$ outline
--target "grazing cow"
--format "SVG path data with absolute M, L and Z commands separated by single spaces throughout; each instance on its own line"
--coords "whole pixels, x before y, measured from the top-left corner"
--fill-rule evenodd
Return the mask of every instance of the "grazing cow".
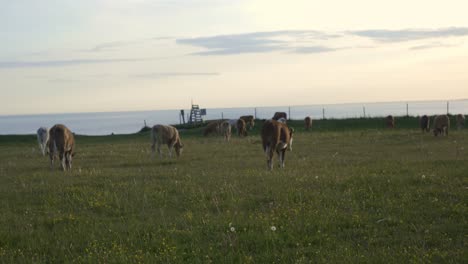
M 47 143 L 49 139 L 49 133 L 48 129 L 44 127 L 40 127 L 37 131 L 37 138 L 39 146 L 43 155 L 44 156 L 45 156 L 47 149 Z
M 238 134 L 240 137 L 247 136 L 247 132 L 246 125 L 245 121 L 242 119 L 238 119 L 237 124 L 237 130 Z
M 287 114 L 284 112 L 275 112 L 275 113 L 272 119 L 277 121 L 281 118 L 287 119 Z
M 456 114 L 456 119 L 457 129 L 459 130 L 463 128 L 465 123 L 465 118 L 463 114 L 458 114 L 457 116 Z
M 428 116 L 426 115 L 422 115 L 424 116 L 420 117 L 419 121 L 421 130 L 423 131 L 421 132 L 429 132 L 430 130 L 430 120 Z
M 273 161 L 272 161 L 275 150 L 279 158 L 279 164 L 281 168 L 284 168 L 285 160 L 285 154 L 288 147 L 292 144 L 292 140 L 293 130 L 283 123 L 279 122 L 275 120 L 267 120 L 263 125 L 261 132 L 262 141 L 263 149 L 267 157 L 267 166 L 270 171 L 273 167 Z
M 394 128 L 395 126 L 395 120 L 393 116 L 392 115 L 388 115 L 385 120 L 386 122 L 386 127 L 389 128 Z
M 75 141 L 73 133 L 65 126 L 61 124 L 57 124 L 52 127 L 49 131 L 49 138 L 48 145 L 50 161 L 50 166 L 53 170 L 54 160 L 57 153 L 64 171 L 71 170 L 72 164 L 72 159 L 74 155 Z
M 286 119 L 282 117 L 283 118 L 280 118 L 276 121 L 283 123 L 283 124 L 287 124 L 287 119 Z
M 169 151 L 169 157 L 172 157 L 172 151 L 174 147 L 178 158 L 181 154 L 183 149 L 183 145 L 180 139 L 178 131 L 175 127 L 171 126 L 161 125 L 156 125 L 152 127 L 151 132 L 152 146 L 151 144 L 152 156 L 154 159 L 155 150 L 155 146 L 157 143 L 157 150 L 159 154 L 160 158 L 162 158 L 162 154 L 160 148 L 162 144 L 167 144 Z
M 229 142 L 231 135 L 231 126 L 229 122 L 230 121 L 223 121 L 220 125 L 220 130 L 221 134 L 224 136 L 225 141 Z
M 310 116 L 306 116 L 308 117 L 305 117 L 304 121 L 305 125 L 305 129 L 308 130 L 310 130 L 312 126 L 312 118 Z
M 247 115 L 245 116 L 241 116 L 240 119 L 244 120 L 244 121 L 248 127 L 249 130 L 252 130 L 255 124 L 255 119 L 253 115 Z
M 203 133 L 204 136 L 207 136 L 212 134 L 219 135 L 220 133 L 220 121 L 212 121 L 214 122 L 210 122 L 206 127 Z
M 434 136 L 438 136 L 439 134 L 448 136 L 448 132 L 450 125 L 450 120 L 448 116 L 446 115 L 439 115 L 434 118 L 434 126 L 433 130 Z

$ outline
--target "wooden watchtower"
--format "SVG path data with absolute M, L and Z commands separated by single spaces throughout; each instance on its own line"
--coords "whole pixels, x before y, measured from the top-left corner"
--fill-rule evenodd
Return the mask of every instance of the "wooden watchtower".
M 200 110 L 199 105 L 193 105 L 192 103 L 192 106 L 189 118 L 189 123 L 195 123 L 195 124 L 203 121 L 202 116 L 206 114 L 206 110 L 205 109 L 201 109 Z

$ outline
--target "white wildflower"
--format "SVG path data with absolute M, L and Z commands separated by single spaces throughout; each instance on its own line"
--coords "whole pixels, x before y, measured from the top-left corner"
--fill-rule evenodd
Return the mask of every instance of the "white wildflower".
M 271 226 L 271 231 L 274 231 L 272 232 L 276 231 L 276 227 L 275 226 Z

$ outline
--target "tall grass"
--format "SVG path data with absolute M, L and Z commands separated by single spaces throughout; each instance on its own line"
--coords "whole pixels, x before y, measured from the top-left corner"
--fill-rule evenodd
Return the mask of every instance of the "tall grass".
M 468 131 L 451 131 L 449 137 L 435 137 L 420 132 L 414 122 L 411 129 L 400 126 L 397 118 L 397 130 L 384 130 L 382 119 L 348 128 L 348 121 L 334 120 L 317 121 L 312 131 L 303 132 L 301 120 L 290 124 L 296 128 L 293 151 L 286 154 L 286 167 L 280 170 L 276 159 L 273 172 L 266 170 L 266 159 L 262 151 L 257 127 L 247 138 L 233 137 L 229 144 L 216 137 L 202 138 L 200 128 L 180 132 L 185 147 L 181 159 L 150 159 L 149 133 L 97 137 L 77 136 L 77 151 L 72 172 L 49 171 L 47 158 L 41 155 L 34 136 L 0 136 L 0 261 L 8 263 L 34 262 L 203 263 L 409 263 L 463 263 L 467 258 L 466 248 L 468 165 Z

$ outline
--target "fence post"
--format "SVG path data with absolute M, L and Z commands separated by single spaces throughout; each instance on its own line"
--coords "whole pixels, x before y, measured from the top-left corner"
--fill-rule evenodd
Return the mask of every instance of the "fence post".
M 221 112 L 221 119 L 224 119 L 223 114 L 223 112 Z
M 254 108 L 254 116 L 256 120 L 257 118 L 257 108 Z
M 366 113 L 365 106 L 363 106 L 363 117 L 365 118 L 366 117 Z
M 449 113 L 449 101 L 447 101 L 447 116 Z
M 288 107 L 288 115 L 290 120 L 291 118 L 291 111 L 290 113 L 291 107 Z
M 325 119 L 325 108 L 323 108 L 322 111 L 323 119 Z
M 408 103 L 406 103 L 406 115 L 408 118 L 409 114 L 408 107 Z

